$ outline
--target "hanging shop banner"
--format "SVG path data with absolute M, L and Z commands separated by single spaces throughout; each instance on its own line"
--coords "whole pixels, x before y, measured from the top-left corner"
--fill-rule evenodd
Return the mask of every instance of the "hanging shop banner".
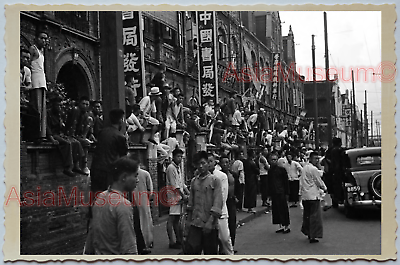
M 273 53 L 273 70 L 272 89 L 272 100 L 276 100 L 278 96 L 279 84 L 279 79 L 280 57 L 280 53 Z
M 351 106 L 349 105 L 343 105 L 342 108 L 342 116 L 346 117 L 350 117 L 352 112 Z
M 217 104 L 218 94 L 218 85 L 217 76 L 218 78 L 217 60 L 216 56 L 217 54 L 216 50 L 215 11 L 197 11 L 198 39 L 198 43 L 199 77 L 199 82 L 200 104 L 203 105 L 212 99 Z
M 122 11 L 123 29 L 123 37 L 124 59 L 124 65 L 125 81 L 128 76 L 132 77 L 133 85 L 132 89 L 136 89 L 137 95 L 139 98 L 143 97 L 146 93 L 144 68 L 143 31 L 142 20 L 141 18 L 142 16 L 140 11 Z

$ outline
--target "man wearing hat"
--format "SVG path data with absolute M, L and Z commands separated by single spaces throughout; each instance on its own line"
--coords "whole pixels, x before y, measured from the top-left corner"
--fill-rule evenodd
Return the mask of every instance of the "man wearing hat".
M 157 143 L 154 139 L 154 134 L 156 133 L 158 129 L 159 121 L 155 118 L 157 111 L 155 103 L 157 97 L 161 95 L 162 93 L 160 92 L 158 87 L 152 87 L 148 96 L 143 97 L 141 101 L 139 102 L 140 108 L 143 114 L 146 121 L 145 125 L 146 124 L 149 123 L 152 127 L 151 134 L 149 139 L 149 143 L 150 142 L 154 144 L 158 144 Z

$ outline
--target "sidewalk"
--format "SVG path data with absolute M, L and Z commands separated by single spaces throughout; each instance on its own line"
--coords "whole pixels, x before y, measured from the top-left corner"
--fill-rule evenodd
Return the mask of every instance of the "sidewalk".
M 151 255 L 177 255 L 182 251 L 175 249 L 169 249 L 168 244 L 169 244 L 166 229 L 166 222 L 168 219 L 168 215 L 163 215 L 165 216 L 160 217 L 157 223 L 154 224 L 154 247 L 152 251 Z M 257 213 L 237 212 L 236 218 L 237 216 L 237 224 L 239 228 L 254 219 L 264 214 L 269 213 L 266 207 L 262 207 L 261 195 L 257 195 L 257 206 L 253 209 Z

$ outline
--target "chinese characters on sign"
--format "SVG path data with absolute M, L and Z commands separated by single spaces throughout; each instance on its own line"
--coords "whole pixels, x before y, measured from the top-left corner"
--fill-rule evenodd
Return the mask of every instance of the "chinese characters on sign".
M 141 14 L 137 11 L 122 11 L 123 29 L 124 64 L 124 69 L 125 77 L 130 76 L 133 84 L 133 89 L 136 89 L 136 92 L 139 97 L 142 97 L 144 92 L 143 79 L 143 74 L 144 66 L 142 65 L 144 61 L 142 57 L 143 53 L 141 49 L 141 44 L 143 43 L 143 39 L 140 24 Z
M 279 83 L 279 77 L 280 59 L 280 54 L 278 53 L 273 53 L 273 71 L 272 90 L 272 100 L 276 100 L 278 95 Z
M 352 123 L 351 116 L 352 113 L 351 106 L 342 106 L 342 119 L 344 120 L 346 128 L 347 127 L 351 127 L 351 121 Z
M 214 25 L 215 15 L 213 11 L 199 11 L 197 14 L 198 34 L 199 38 L 199 76 L 200 98 L 201 105 L 207 102 L 211 99 L 215 103 L 217 102 L 218 88 L 217 78 L 218 74 L 218 69 L 216 66 L 215 33 Z

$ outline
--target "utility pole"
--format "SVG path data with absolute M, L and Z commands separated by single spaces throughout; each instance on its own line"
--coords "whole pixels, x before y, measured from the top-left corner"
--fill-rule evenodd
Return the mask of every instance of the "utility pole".
M 319 146 L 319 135 L 318 116 L 318 102 L 317 87 L 316 78 L 315 59 L 315 50 L 314 39 L 315 35 L 312 35 L 312 59 L 313 73 L 314 93 L 314 106 L 315 110 L 314 117 L 314 121 L 315 141 L 315 150 L 318 150 Z
M 380 123 L 377 119 L 375 122 L 376 122 L 376 129 L 377 133 L 376 134 L 376 139 L 377 137 L 376 142 L 380 143 L 379 144 L 380 147 L 381 145 L 381 136 L 380 127 Z
M 353 142 L 353 147 L 357 147 L 357 121 L 356 104 L 355 94 L 354 79 L 354 72 L 352 69 L 352 83 L 353 101 L 353 121 L 353 125 L 352 123 L 353 129 L 353 139 L 355 139 L 351 142 Z
M 350 128 L 351 142 L 351 147 L 354 147 L 354 118 L 353 111 L 353 107 L 352 103 L 353 105 L 352 91 L 350 91 L 349 103 L 350 107 L 351 114 L 350 116 L 351 124 Z
M 378 139 L 380 136 L 380 124 L 378 120 L 376 120 L 377 135 Z
M 364 142 L 364 138 L 363 123 L 363 112 L 362 110 L 360 111 L 361 115 L 360 117 L 361 117 L 360 121 L 361 125 L 360 140 L 360 146 L 363 146 Z
M 324 13 L 324 29 L 325 49 L 325 65 L 326 73 L 325 82 L 329 89 L 328 106 L 330 115 L 329 116 L 327 121 L 328 137 L 328 142 L 330 146 L 332 142 L 332 113 L 336 122 L 336 112 L 334 107 L 332 110 L 332 82 L 330 81 L 329 72 L 329 56 L 328 43 L 327 22 L 327 15 L 325 11 Z
M 371 140 L 373 140 L 373 134 L 374 136 L 373 129 L 373 111 L 371 111 Z
M 365 121 L 364 119 L 365 130 L 364 128 L 365 132 L 365 146 L 369 147 L 368 146 L 368 121 L 367 112 L 368 114 L 367 109 L 367 92 L 365 89 L 365 96 L 364 111 L 364 115 Z

